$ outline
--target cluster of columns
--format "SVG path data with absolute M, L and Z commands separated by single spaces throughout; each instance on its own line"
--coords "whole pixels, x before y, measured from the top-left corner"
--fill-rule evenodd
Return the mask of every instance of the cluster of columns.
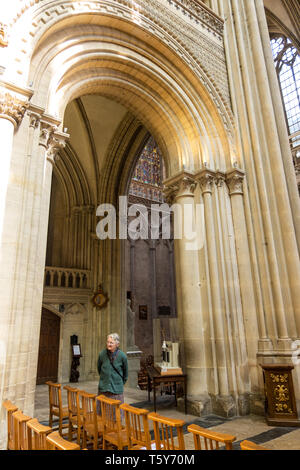
M 175 242 L 176 287 L 180 327 L 181 359 L 184 363 L 188 377 L 188 393 L 190 400 L 194 403 L 198 401 L 201 413 L 203 407 L 212 406 L 214 410 L 229 416 L 238 413 L 244 414 L 249 411 L 249 395 L 251 391 L 251 380 L 257 383 L 256 355 L 260 333 L 256 316 L 255 296 L 252 288 L 248 241 L 244 212 L 243 190 L 244 172 L 236 167 L 226 174 L 205 168 L 197 174 L 192 174 L 186 171 L 164 182 L 169 203 L 172 202 L 174 209 L 174 232 L 182 234 Z M 187 239 L 185 232 L 186 218 L 191 218 L 190 225 L 194 227 L 196 236 L 201 232 L 202 241 L 196 250 L 190 248 L 191 240 Z M 251 321 L 251 330 L 246 338 L 245 328 Z M 243 318 L 243 303 L 246 307 L 246 319 Z M 196 205 L 200 206 L 201 210 L 196 209 Z
M 213 410 L 228 415 L 236 413 L 247 414 L 262 392 L 262 377 L 259 364 L 262 360 L 259 356 L 275 359 L 280 356 L 291 356 L 292 330 L 295 325 L 295 312 L 287 313 L 282 302 L 284 286 L 280 285 L 278 274 L 280 267 L 277 259 L 269 260 L 270 278 L 261 279 L 257 286 L 256 274 L 261 266 L 253 266 L 251 255 L 251 239 L 247 222 L 245 193 L 248 187 L 243 170 L 236 167 L 225 173 L 205 168 L 195 175 L 186 171 L 164 182 L 167 196 L 174 205 L 175 217 L 174 232 L 183 235 L 175 241 L 176 283 L 182 350 L 182 360 L 185 365 L 188 376 L 188 392 L 191 402 L 200 402 L 200 409 L 204 406 L 212 406 Z M 274 325 L 276 334 L 269 328 L 271 311 L 267 311 L 261 308 L 261 297 L 263 292 L 271 289 L 274 297 Z M 197 250 L 190 250 L 191 240 L 185 236 L 184 226 L 186 222 L 185 217 L 191 218 L 190 223 L 194 227 L 196 236 L 202 231 L 203 244 L 198 245 Z M 202 212 L 196 208 L 200 204 Z M 278 283 L 272 285 L 277 279 Z
M 37 365 L 43 284 L 52 172 L 57 152 L 64 146 L 67 135 L 59 132 L 57 120 L 45 115 L 43 111 L 30 103 L 30 95 L 27 90 L 7 89 L 3 86 L 0 92 L 0 129 L 2 149 L 1 166 L 1 177 L 2 181 L 0 199 L 1 228 L 0 237 L 1 255 L 0 272 L 1 286 L 0 299 L 1 305 L 0 312 L 0 403 L 4 399 L 10 399 L 28 414 L 33 412 Z M 1 409 L 0 423 L 1 434 L 0 438 L 2 446 L 6 428 L 2 425 L 5 418 Z
M 300 309 L 298 292 L 300 285 L 300 267 L 298 259 L 300 226 L 300 203 L 282 103 L 270 45 L 270 41 L 263 1 L 241 2 L 234 0 L 220 1 L 220 13 L 227 18 L 226 24 L 225 45 L 234 111 L 239 118 L 237 133 L 240 149 L 240 165 L 246 170 L 249 187 L 245 192 L 247 225 L 254 227 L 251 237 L 255 243 L 251 248 L 253 266 L 259 266 L 260 272 L 256 271 L 256 281 L 259 285 L 261 278 L 270 279 L 271 285 L 263 282 L 260 291 L 260 302 L 258 306 L 261 318 L 268 311 L 267 321 L 269 328 L 276 340 L 276 348 L 283 350 L 290 348 L 291 340 L 300 336 Z M 258 251 L 255 246 L 263 248 Z

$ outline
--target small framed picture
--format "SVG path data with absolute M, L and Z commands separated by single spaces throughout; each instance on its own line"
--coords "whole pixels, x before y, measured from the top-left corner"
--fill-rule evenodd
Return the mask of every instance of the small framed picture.
M 81 357 L 81 349 L 80 344 L 74 344 L 73 346 L 72 344 L 72 349 L 73 357 Z
M 139 319 L 142 320 L 147 320 L 147 305 L 140 305 L 139 308 Z

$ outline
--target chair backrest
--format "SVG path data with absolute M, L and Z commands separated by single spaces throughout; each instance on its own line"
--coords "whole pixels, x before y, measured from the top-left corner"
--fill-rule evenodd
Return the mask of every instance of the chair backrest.
M 28 437 L 26 423 L 33 418 L 30 417 L 25 415 L 21 410 L 18 410 L 12 414 L 13 418 L 14 438 L 14 450 L 29 450 L 28 439 Z
M 206 429 L 194 424 L 187 426 L 188 431 L 193 434 L 194 440 L 194 445 L 196 450 L 218 450 L 220 443 L 225 445 L 226 450 L 232 450 L 232 444 L 236 437 L 236 436 L 218 432 L 216 432 Z
M 49 402 L 50 408 L 54 407 L 60 409 L 61 411 L 62 407 L 62 403 L 61 388 L 61 384 L 54 383 L 50 381 L 46 382 L 49 388 Z
M 54 431 L 46 436 L 46 442 L 47 450 L 80 450 L 80 446 L 77 444 L 73 442 L 68 441 L 61 436 L 58 431 Z
M 166 417 L 153 412 L 148 414 L 148 419 L 151 419 L 153 422 L 154 433 L 156 448 L 158 450 L 162 449 L 167 450 L 185 450 L 185 446 L 183 434 L 183 427 L 186 423 L 182 420 L 176 419 Z M 176 442 L 176 433 L 177 435 L 177 445 Z
M 18 407 L 13 404 L 10 400 L 4 400 L 2 404 L 5 409 L 6 409 L 7 413 L 7 449 L 12 450 L 14 449 L 14 427 L 12 414 L 18 410 Z
M 83 426 L 93 424 L 97 429 L 97 421 L 96 400 L 96 394 L 94 394 L 88 393 L 82 390 L 78 390 L 78 399 L 81 398 L 82 406 L 82 408 Z
M 124 411 L 125 417 L 127 436 L 129 443 L 128 449 L 131 449 L 135 446 L 139 446 L 144 447 L 148 450 L 151 450 L 151 439 L 149 429 L 148 419 L 148 415 L 149 411 L 145 409 L 140 409 L 124 403 L 119 407 Z
M 122 429 L 120 407 L 121 401 L 109 398 L 103 395 L 99 395 L 101 396 L 97 396 L 97 400 L 99 400 L 101 404 L 101 412 L 103 423 L 103 435 L 105 438 L 105 434 L 112 432 L 116 432 L 119 437 Z
M 46 441 L 46 436 L 53 431 L 51 427 L 43 425 L 39 422 L 37 418 L 35 418 L 28 421 L 27 423 L 28 445 L 29 450 L 47 450 Z
M 63 388 L 67 391 L 67 395 L 68 407 L 69 417 L 77 416 L 77 418 L 78 418 L 80 414 L 79 412 L 80 408 L 79 403 L 79 389 L 68 386 L 64 386 Z
M 270 450 L 265 447 L 259 445 L 247 440 L 245 440 L 240 443 L 241 450 Z

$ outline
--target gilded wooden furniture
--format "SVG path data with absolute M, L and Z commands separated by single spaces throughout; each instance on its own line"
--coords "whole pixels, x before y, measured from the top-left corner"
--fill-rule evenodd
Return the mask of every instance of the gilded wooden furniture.
M 52 428 L 51 428 L 40 423 L 37 418 L 29 420 L 26 424 L 27 428 L 28 440 L 28 446 L 29 450 L 47 450 L 46 443 L 46 436 L 52 432 L 53 432 Z
M 85 448 L 89 442 L 93 442 L 93 449 L 97 450 L 101 443 L 101 439 L 103 434 L 103 422 L 102 417 L 97 414 L 96 405 L 96 395 L 85 392 L 86 391 L 79 390 L 78 394 L 81 399 L 82 403 L 82 420 L 83 442 L 83 447 Z
M 29 450 L 28 441 L 28 437 L 26 423 L 33 418 L 30 417 L 25 415 L 21 410 L 17 410 L 12 414 L 13 420 L 14 447 L 14 450 Z
M 102 395 L 97 397 L 101 404 L 101 413 L 103 421 L 103 449 L 107 449 L 107 444 L 109 443 L 115 446 L 120 450 L 122 450 L 129 445 L 129 441 L 127 437 L 127 433 L 126 429 L 123 425 L 122 427 L 120 408 L 121 401 L 113 399 L 108 398 Z
M 186 381 L 187 377 L 186 374 L 178 374 L 174 375 L 170 374 L 166 375 L 161 375 L 153 366 L 147 367 L 148 381 L 148 401 L 150 401 L 150 391 L 153 385 L 153 394 L 154 410 L 156 413 L 156 388 L 162 384 L 173 384 L 175 393 L 175 402 L 177 407 L 176 383 L 183 384 L 184 393 L 185 415 L 187 412 L 186 387 Z
M 262 446 L 258 445 L 253 442 L 246 440 L 245 440 L 240 443 L 241 450 L 270 450 Z
M 193 434 L 195 450 L 219 450 L 219 444 L 225 445 L 225 450 L 232 450 L 233 446 L 232 445 L 235 440 L 236 440 L 236 436 L 230 435 L 223 433 L 212 431 L 208 429 L 203 428 L 195 424 L 187 426 L 188 431 Z
M 54 431 L 46 436 L 46 442 L 47 450 L 80 450 L 80 446 L 78 444 L 71 442 L 68 441 L 61 436 L 58 431 Z
M 7 449 L 10 450 L 14 450 L 14 444 L 13 427 L 13 425 L 14 427 L 12 414 L 18 410 L 18 407 L 13 404 L 10 400 L 4 400 L 2 404 L 5 409 L 6 409 L 7 413 Z
M 292 375 L 293 365 L 285 364 L 274 364 L 262 364 L 265 392 L 266 401 L 265 402 L 266 420 L 268 425 L 275 426 L 300 426 L 300 421 L 298 418 Z
M 124 411 L 125 417 L 126 428 L 128 443 L 128 450 L 138 450 L 142 449 L 151 450 L 151 439 L 149 430 L 148 415 L 149 411 L 145 409 L 140 409 L 127 404 L 123 404 L 119 407 Z
M 160 415 L 154 412 L 148 414 L 148 419 L 152 420 L 153 422 L 154 433 L 156 449 L 159 450 L 185 450 L 185 446 L 183 432 L 183 427 L 186 423 L 182 420 L 170 418 Z
M 58 426 L 59 432 L 62 436 L 62 429 L 68 426 L 68 424 L 63 425 L 63 419 L 68 417 L 69 413 L 68 411 L 68 407 L 63 407 L 62 403 L 61 384 L 54 383 L 50 381 L 46 382 L 49 388 L 49 425 L 52 429 L 53 425 L 53 416 L 59 417 L 58 418 L 59 425 Z
M 82 415 L 83 411 L 80 405 L 79 393 L 79 389 L 67 386 L 62 387 L 67 391 L 68 409 L 69 424 L 68 437 L 70 441 L 73 439 L 73 434 L 76 433 L 77 442 L 80 446 L 80 442 L 82 423 Z

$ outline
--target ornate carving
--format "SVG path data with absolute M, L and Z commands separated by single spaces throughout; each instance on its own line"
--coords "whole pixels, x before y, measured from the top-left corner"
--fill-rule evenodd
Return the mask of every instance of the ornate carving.
M 243 184 L 245 175 L 243 171 L 238 169 L 237 169 L 227 174 L 226 179 L 227 184 L 229 189 L 230 196 L 239 195 L 243 195 Z
M 41 121 L 40 132 L 40 138 L 39 145 L 45 148 L 46 152 L 46 156 L 47 160 L 53 164 L 57 158 L 57 154 L 60 149 L 64 148 L 66 144 L 66 140 L 69 136 L 66 134 L 57 131 L 57 126 L 45 121 Z
M 47 160 L 51 162 L 53 164 L 58 157 L 58 151 L 65 147 L 66 143 L 66 141 L 65 137 L 60 135 L 61 134 L 56 133 L 51 135 L 48 144 L 48 149 L 46 154 L 47 158 Z
M 207 193 L 212 194 L 213 190 L 213 185 L 215 184 L 216 180 L 216 174 L 213 170 L 206 169 L 202 171 L 197 175 L 197 181 L 198 179 L 199 183 L 201 189 L 202 195 L 207 194 Z
M 203 4 L 197 0 L 138 0 L 134 3 L 130 0 L 119 0 L 98 2 L 94 0 L 86 1 L 77 0 L 76 5 L 76 13 L 101 13 L 117 16 L 131 22 L 137 13 L 139 23 L 143 28 L 167 43 L 183 61 L 187 62 L 197 73 L 201 82 L 210 94 L 218 109 L 228 133 L 232 133 L 234 122 L 231 105 L 224 47 L 222 42 L 223 36 L 223 20 Z M 50 9 L 46 1 L 43 10 L 37 8 L 32 14 L 31 28 L 28 32 L 29 38 L 22 38 L 29 42 L 49 24 Z M 51 2 L 51 12 L 56 11 L 51 24 L 58 19 L 74 14 L 74 4 L 69 0 Z M 24 13 L 26 9 L 32 6 L 32 2 L 24 0 L 21 11 L 12 22 L 15 23 L 18 17 Z M 20 64 L 25 58 L 24 53 L 17 58 Z M 35 0 L 36 4 L 41 0 Z M 191 21 L 186 21 L 188 17 Z M 28 54 L 32 53 L 28 49 Z
M 287 404 L 290 400 L 288 385 L 288 374 L 270 374 L 271 379 L 273 383 L 279 383 L 274 388 L 274 392 L 275 408 L 277 412 L 287 412 L 291 414 L 293 413 L 292 409 Z
M 197 0 L 168 0 L 168 3 L 175 6 L 176 8 L 181 10 L 184 14 L 188 14 L 190 18 L 194 20 L 198 24 L 199 22 L 203 22 L 209 28 L 213 30 L 216 34 L 221 36 L 223 35 L 224 23 L 222 19 L 218 17 L 211 11 L 207 9 L 205 5 Z
M 176 177 L 171 179 L 164 182 L 164 191 L 165 198 L 168 204 L 172 204 L 176 198 L 184 196 L 193 196 L 196 188 L 196 183 L 195 179 L 193 175 L 184 171 Z
M 0 116 L 10 120 L 16 128 L 22 120 L 26 110 L 29 105 L 29 101 L 26 102 L 14 96 L 9 93 L 0 93 Z
M 30 121 L 29 127 L 34 128 L 32 129 L 37 129 L 39 125 L 41 117 L 41 115 L 37 113 L 30 111 L 26 114 L 28 114 Z

